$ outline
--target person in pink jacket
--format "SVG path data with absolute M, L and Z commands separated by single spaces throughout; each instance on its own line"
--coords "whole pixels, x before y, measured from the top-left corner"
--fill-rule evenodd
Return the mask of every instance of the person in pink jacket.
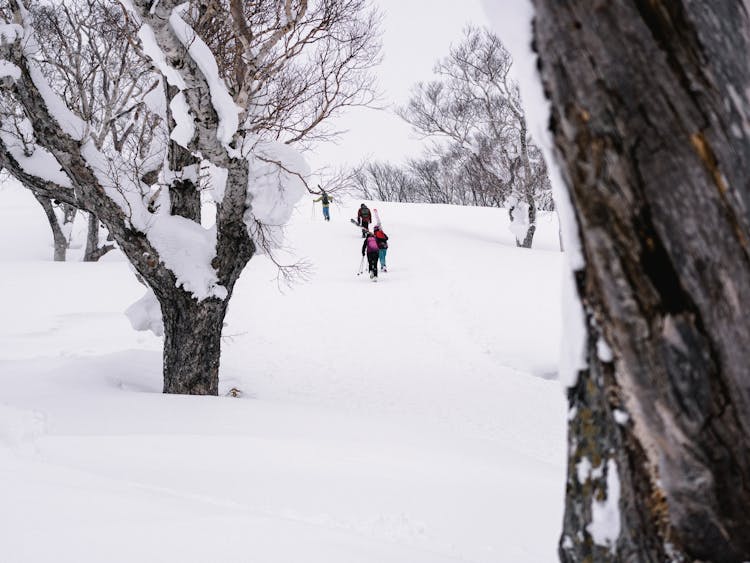
M 361 252 L 363 257 L 367 255 L 368 267 L 371 281 L 377 281 L 378 271 L 379 245 L 374 233 L 362 230 L 365 235 L 365 239 L 363 243 Z

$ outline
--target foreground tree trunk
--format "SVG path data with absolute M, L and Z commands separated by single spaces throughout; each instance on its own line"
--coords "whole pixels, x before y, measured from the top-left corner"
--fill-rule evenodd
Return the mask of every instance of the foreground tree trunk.
M 545 89 L 552 103 L 551 127 L 562 172 L 575 208 L 586 266 L 576 277 L 588 327 L 587 368 L 570 391 L 569 465 L 564 532 L 559 553 L 563 561 L 738 561 L 750 560 L 750 325 L 742 306 L 750 301 L 750 103 L 750 69 L 743 55 L 750 46 L 750 16 L 741 2 L 676 0 L 667 3 L 636 0 L 585 1 L 536 0 L 535 40 Z
M 197 302 L 194 297 L 179 289 L 173 289 L 168 297 L 162 296 L 162 311 L 164 327 L 164 358 L 163 367 L 164 385 L 163 392 L 168 393 L 211 395 L 218 395 L 221 334 L 228 303 L 223 300 L 212 298 Z

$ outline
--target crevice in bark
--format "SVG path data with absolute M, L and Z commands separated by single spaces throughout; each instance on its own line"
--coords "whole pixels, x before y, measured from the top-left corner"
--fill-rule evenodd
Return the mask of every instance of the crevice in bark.
M 651 284 L 659 295 L 657 305 L 662 314 L 678 315 L 688 312 L 692 314 L 696 312 L 695 306 L 687 294 L 683 286 L 667 252 L 653 226 L 649 208 L 643 205 L 634 216 L 634 228 L 638 238 L 641 242 L 637 263 L 632 264 L 632 269 L 638 269 L 643 273 L 647 275 Z

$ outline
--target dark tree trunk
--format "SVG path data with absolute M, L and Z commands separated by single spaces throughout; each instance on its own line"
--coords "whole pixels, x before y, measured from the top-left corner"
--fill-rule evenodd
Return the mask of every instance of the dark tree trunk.
M 114 249 L 114 245 L 107 245 L 99 246 L 99 228 L 100 220 L 92 213 L 88 213 L 87 237 L 87 241 L 83 259 L 84 262 L 96 262 L 109 251 Z
M 537 215 L 536 205 L 533 197 L 533 193 L 527 193 L 528 216 L 529 226 L 525 237 L 520 246 L 528 249 L 532 248 L 533 240 L 536 228 L 536 213 Z
M 750 347 L 750 325 L 742 306 L 750 301 L 750 103 L 750 68 L 744 55 L 750 46 L 750 19 L 743 3 L 729 0 L 652 2 L 644 0 L 536 0 L 535 40 L 544 85 L 552 104 L 551 128 L 561 168 L 575 208 L 586 265 L 576 279 L 589 326 L 588 366 L 570 393 L 572 412 L 565 528 L 559 553 L 564 561 L 636 561 L 695 560 L 737 562 L 750 559 L 750 371 L 747 360 Z M 620 533 L 610 544 L 592 536 L 592 506 L 615 497 L 604 468 L 618 470 Z M 588 463 L 600 471 L 580 471 Z M 614 353 L 602 353 L 604 340 Z
M 199 302 L 190 294 L 177 287 L 171 274 L 165 278 L 146 277 L 160 303 L 164 327 L 163 389 L 165 393 L 203 395 L 218 395 L 222 326 L 235 283 L 244 267 L 253 255 L 255 248 L 247 233 L 247 228 L 240 216 L 236 222 L 220 221 L 217 236 L 217 255 L 213 263 L 221 283 L 228 293 L 226 299 L 209 298 Z M 170 169 L 184 175 L 183 179 L 174 179 L 168 187 L 172 215 L 179 215 L 200 224 L 201 218 L 200 189 L 191 172 L 200 162 L 189 152 L 172 141 L 169 148 Z M 228 173 L 228 185 L 247 184 L 247 169 L 243 162 L 234 162 Z M 223 210 L 223 203 L 217 208 L 220 214 Z
M 172 289 L 169 296 L 161 296 L 164 331 L 164 360 L 163 364 L 164 392 L 169 393 L 203 395 L 218 395 L 218 389 L 221 339 L 224 318 L 226 313 L 227 301 L 211 298 L 198 302 L 190 295 L 179 289 Z

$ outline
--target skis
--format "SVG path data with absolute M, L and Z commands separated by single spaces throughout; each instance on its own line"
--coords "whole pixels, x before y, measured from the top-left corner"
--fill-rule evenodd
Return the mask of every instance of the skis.
M 356 226 L 361 229 L 361 231 L 371 234 L 373 234 L 369 230 L 363 227 L 359 224 L 357 222 L 355 219 L 350 219 L 350 222 Z
M 372 214 L 373 221 L 372 223 L 373 227 L 377 226 L 382 228 L 382 224 L 380 219 L 379 214 L 377 209 L 373 209 Z M 369 230 L 364 228 L 354 219 L 350 219 L 351 223 L 357 226 L 364 231 L 369 232 Z

